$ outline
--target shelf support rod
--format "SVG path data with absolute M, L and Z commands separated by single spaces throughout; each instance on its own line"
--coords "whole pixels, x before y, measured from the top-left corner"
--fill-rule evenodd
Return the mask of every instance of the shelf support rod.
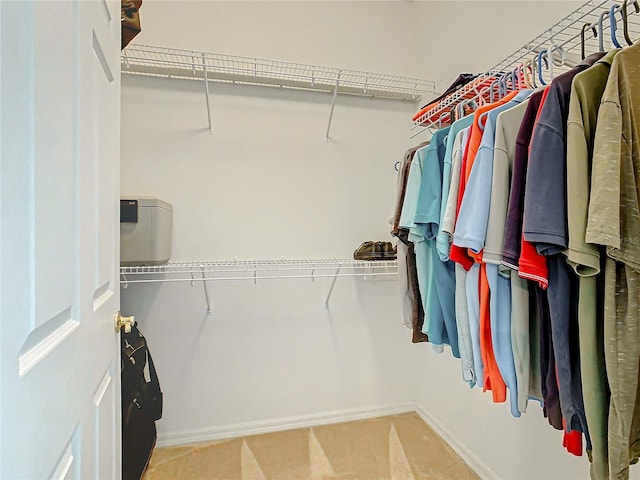
M 208 125 L 208 133 L 212 136 L 212 125 L 210 107 L 209 91 L 208 76 L 207 71 L 206 58 L 204 53 L 202 53 L 202 59 L 204 79 L 205 89 L 206 105 L 207 109 Z
M 329 302 L 337 280 L 339 274 L 343 265 L 344 264 L 339 264 L 334 276 L 327 296 L 325 302 L 325 308 L 328 309 L 329 307 Z
M 204 267 L 201 266 L 200 268 L 202 279 L 204 292 L 207 305 L 207 315 L 211 315 L 212 313 L 209 295 L 205 278 Z
M 341 71 L 339 71 L 336 80 L 335 88 L 334 89 L 332 103 L 327 127 L 324 141 L 327 142 L 329 141 L 329 135 L 333 116 L 335 107 L 336 100 L 339 87 L 340 79 L 341 75 Z

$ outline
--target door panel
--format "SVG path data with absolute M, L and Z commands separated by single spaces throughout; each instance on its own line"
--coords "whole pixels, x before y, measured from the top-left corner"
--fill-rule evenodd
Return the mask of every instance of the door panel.
M 80 466 L 78 450 L 79 450 L 80 431 L 78 427 L 74 432 L 71 438 L 67 444 L 58 461 L 51 476 L 51 480 L 71 480 L 79 477 Z
M 52 282 L 61 272 L 68 270 L 75 272 L 77 268 L 77 219 L 75 195 L 76 175 L 75 160 L 75 95 L 76 57 L 74 45 L 74 28 L 62 28 L 52 21 L 52 14 L 75 21 L 75 5 L 70 2 L 55 2 L 34 9 L 35 33 L 33 38 L 34 58 L 33 124 L 34 152 L 33 157 L 34 199 L 35 293 L 35 326 L 39 327 L 76 304 L 76 285 L 72 282 L 64 281 Z M 52 39 L 55 39 L 55 56 L 52 51 Z M 77 318 L 78 311 L 73 311 L 72 316 Z
M 121 474 L 119 340 L 113 329 L 113 314 L 119 309 L 118 262 L 120 39 L 119 1 L 0 2 L 0 111 L 0 218 L 2 222 L 0 289 L 0 478 L 49 479 L 119 478 Z
M 113 448 L 116 443 L 115 413 L 113 406 L 116 401 L 116 393 L 114 375 L 115 371 L 119 376 L 119 368 L 115 369 L 113 363 L 102 378 L 93 398 L 95 426 L 94 437 L 95 441 L 94 452 L 96 464 L 95 475 L 96 480 L 117 478 L 116 472 L 117 464 L 115 456 L 104 458 L 102 456 L 102 452 L 107 449 Z

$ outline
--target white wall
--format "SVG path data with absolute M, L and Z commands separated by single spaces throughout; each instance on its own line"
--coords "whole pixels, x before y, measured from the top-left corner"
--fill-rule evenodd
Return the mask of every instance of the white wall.
M 150 1 L 144 4 L 142 12 L 143 31 L 133 42 L 229 54 L 315 64 L 410 76 L 436 80 L 443 91 L 460 72 L 480 72 L 494 65 L 580 5 L 580 1 L 553 0 L 539 1 L 516 0 L 510 1 L 486 1 L 482 0 L 450 1 L 204 1 L 181 0 L 177 1 Z
M 423 374 L 427 381 L 423 384 L 418 401 L 419 408 L 426 414 L 428 421 L 433 422 L 441 434 L 453 442 L 454 446 L 472 466 L 482 466 L 480 472 L 486 479 L 533 480 L 549 479 L 566 480 L 581 480 L 589 478 L 589 465 L 586 456 L 576 457 L 566 452 L 562 445 L 562 433 L 549 426 L 538 403 L 529 402 L 527 412 L 519 418 L 512 417 L 508 403 L 493 404 L 490 392 L 483 393 L 480 388 L 470 389 L 468 385 L 460 380 L 460 369 L 459 360 L 430 353 L 424 365 Z
M 407 125 L 414 106 L 401 103 L 339 97 L 329 144 L 323 141 L 331 95 L 242 86 L 213 86 L 214 135 L 207 134 L 203 83 L 125 76 L 123 80 L 122 191 L 123 196 L 156 195 L 174 206 L 173 261 L 204 260 L 349 257 L 362 240 L 390 239 L 388 222 L 396 186 L 394 164 L 407 142 Z M 177 284 L 131 285 L 122 292 L 122 310 L 137 317 L 149 340 L 165 392 L 166 410 L 158 430 L 164 443 L 218 436 L 268 422 L 291 425 L 291 417 L 303 417 L 306 422 L 333 411 L 336 415 L 405 405 L 417 396 L 420 380 L 417 368 L 424 356 L 424 348 L 410 346 L 410 331 L 402 326 L 396 280 L 339 278 L 327 312 L 323 303 L 330 287 L 330 279 L 245 282 L 209 283 L 214 313 L 206 318 L 202 285 Z
M 214 313 L 207 318 L 201 285 L 176 284 L 130 285 L 122 294 L 123 312 L 135 314 L 150 342 L 166 397 L 165 417 L 159 424 L 160 438 L 172 443 L 221 435 L 243 428 L 270 428 L 299 420 L 319 421 L 337 411 L 347 415 L 380 407 L 406 408 L 413 401 L 462 450 L 499 478 L 587 478 L 588 463 L 563 452 L 560 434 L 549 427 L 535 404 L 524 418 L 512 419 L 507 408 L 460 381 L 459 363 L 448 355 L 434 355 L 426 345 L 410 345 L 410 333 L 401 323 L 396 281 L 340 278 L 328 312 L 322 307 L 330 281 L 277 280 L 252 283 L 233 282 L 210 284 Z M 330 103 L 329 95 L 250 87 L 212 85 L 213 136 L 206 134 L 206 113 L 201 82 L 123 77 L 122 192 L 128 195 L 157 195 L 174 204 L 174 260 L 348 256 L 363 239 L 388 239 L 387 219 L 391 211 L 395 186 L 393 165 L 409 142 L 408 121 L 415 107 L 401 103 L 339 97 L 329 144 L 322 141 Z M 460 71 L 478 71 L 492 65 L 575 7 L 577 2 L 144 2 L 142 33 L 136 42 L 434 78 L 443 89 Z M 176 21 L 177 14 L 190 17 L 189 23 Z
M 122 195 L 157 195 L 174 205 L 174 261 L 239 258 L 249 259 L 278 258 L 348 257 L 362 240 L 389 239 L 388 219 L 391 213 L 395 187 L 395 162 L 399 160 L 408 136 L 408 122 L 413 108 L 412 104 L 347 97 L 338 97 L 329 143 L 323 142 L 331 103 L 331 94 L 301 92 L 263 87 L 212 85 L 211 103 L 214 135 L 208 135 L 203 84 L 198 82 L 123 76 L 123 100 Z

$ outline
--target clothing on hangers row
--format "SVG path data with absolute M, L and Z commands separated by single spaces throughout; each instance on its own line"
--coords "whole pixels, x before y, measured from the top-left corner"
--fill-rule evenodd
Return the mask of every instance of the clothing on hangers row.
M 512 415 L 517 418 L 527 411 L 529 400 L 539 401 L 551 426 L 565 432 L 563 444 L 571 453 L 581 456 L 584 442 L 591 460 L 592 479 L 628 478 L 629 465 L 640 457 L 640 398 L 638 394 L 640 353 L 640 44 L 628 48 L 593 54 L 540 89 L 525 88 L 518 78 L 505 80 L 515 90 L 477 108 L 474 112 L 433 133 L 430 141 L 406 152 L 399 169 L 394 234 L 400 239 L 398 253 L 406 323 L 413 329 L 413 342 L 429 341 L 438 352 L 447 347 L 461 362 L 463 380 L 492 394 L 493 402 L 509 402 Z
M 462 74 L 443 95 L 433 100 L 419 110 L 412 118 L 415 126 L 439 129 L 448 126 L 460 116 L 453 111 L 452 106 L 462 99 L 481 105 L 494 102 L 498 96 L 503 97 L 510 88 L 535 88 L 546 85 L 554 76 L 554 67 L 575 66 L 580 60 L 584 60 L 587 40 L 587 30 L 598 43 L 598 51 L 604 51 L 605 21 L 608 17 L 608 23 L 611 46 L 617 48 L 622 48 L 622 41 L 618 39 L 618 14 L 622 22 L 624 41 L 630 46 L 633 42 L 630 36 L 629 15 L 633 13 L 640 13 L 640 2 L 636 0 L 624 0 L 622 4 L 614 3 L 600 14 L 593 23 L 585 23 L 575 36 L 562 36 L 562 43 L 555 43 L 553 35 L 548 47 L 535 49 L 533 57 L 525 60 L 525 56 L 520 57 L 521 63 L 512 71 L 490 71 L 476 76 L 473 81 L 469 81 L 467 74 Z M 566 48 L 572 51 L 574 46 L 580 50 L 580 57 L 570 55 Z M 458 83 L 464 75 L 466 83 Z M 454 94 L 450 94 L 455 85 Z M 579 39 L 579 44 L 572 44 Z

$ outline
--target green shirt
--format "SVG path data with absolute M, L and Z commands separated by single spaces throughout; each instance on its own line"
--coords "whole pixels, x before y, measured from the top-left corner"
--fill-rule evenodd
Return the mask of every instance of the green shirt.
M 600 105 L 594 143 L 591 186 L 585 242 L 606 246 L 607 256 L 604 283 L 604 354 L 611 393 L 608 423 L 608 448 L 611 477 L 623 479 L 629 476 L 629 463 L 636 461 L 640 454 L 640 397 L 638 393 L 638 364 L 640 360 L 640 304 L 640 212 L 638 183 L 640 174 L 640 43 L 618 52 L 611 65 L 611 70 Z
M 598 115 L 598 123 L 594 151 L 593 170 L 586 236 L 587 242 L 606 246 L 608 256 L 640 272 L 640 210 L 636 172 L 640 172 L 640 90 L 640 43 L 621 51 L 615 56 Z
M 603 311 L 602 292 L 598 292 L 596 276 L 600 271 L 600 257 L 598 247 L 585 241 L 591 182 L 593 147 L 599 108 L 609 75 L 612 61 L 619 50 L 613 50 L 587 70 L 575 76 L 572 83 L 567 131 L 567 209 L 569 240 L 566 253 L 569 263 L 580 277 L 578 307 L 580 362 L 585 412 L 592 445 L 591 479 L 609 479 L 608 458 L 608 414 L 607 381 L 605 367 L 603 329 Z

